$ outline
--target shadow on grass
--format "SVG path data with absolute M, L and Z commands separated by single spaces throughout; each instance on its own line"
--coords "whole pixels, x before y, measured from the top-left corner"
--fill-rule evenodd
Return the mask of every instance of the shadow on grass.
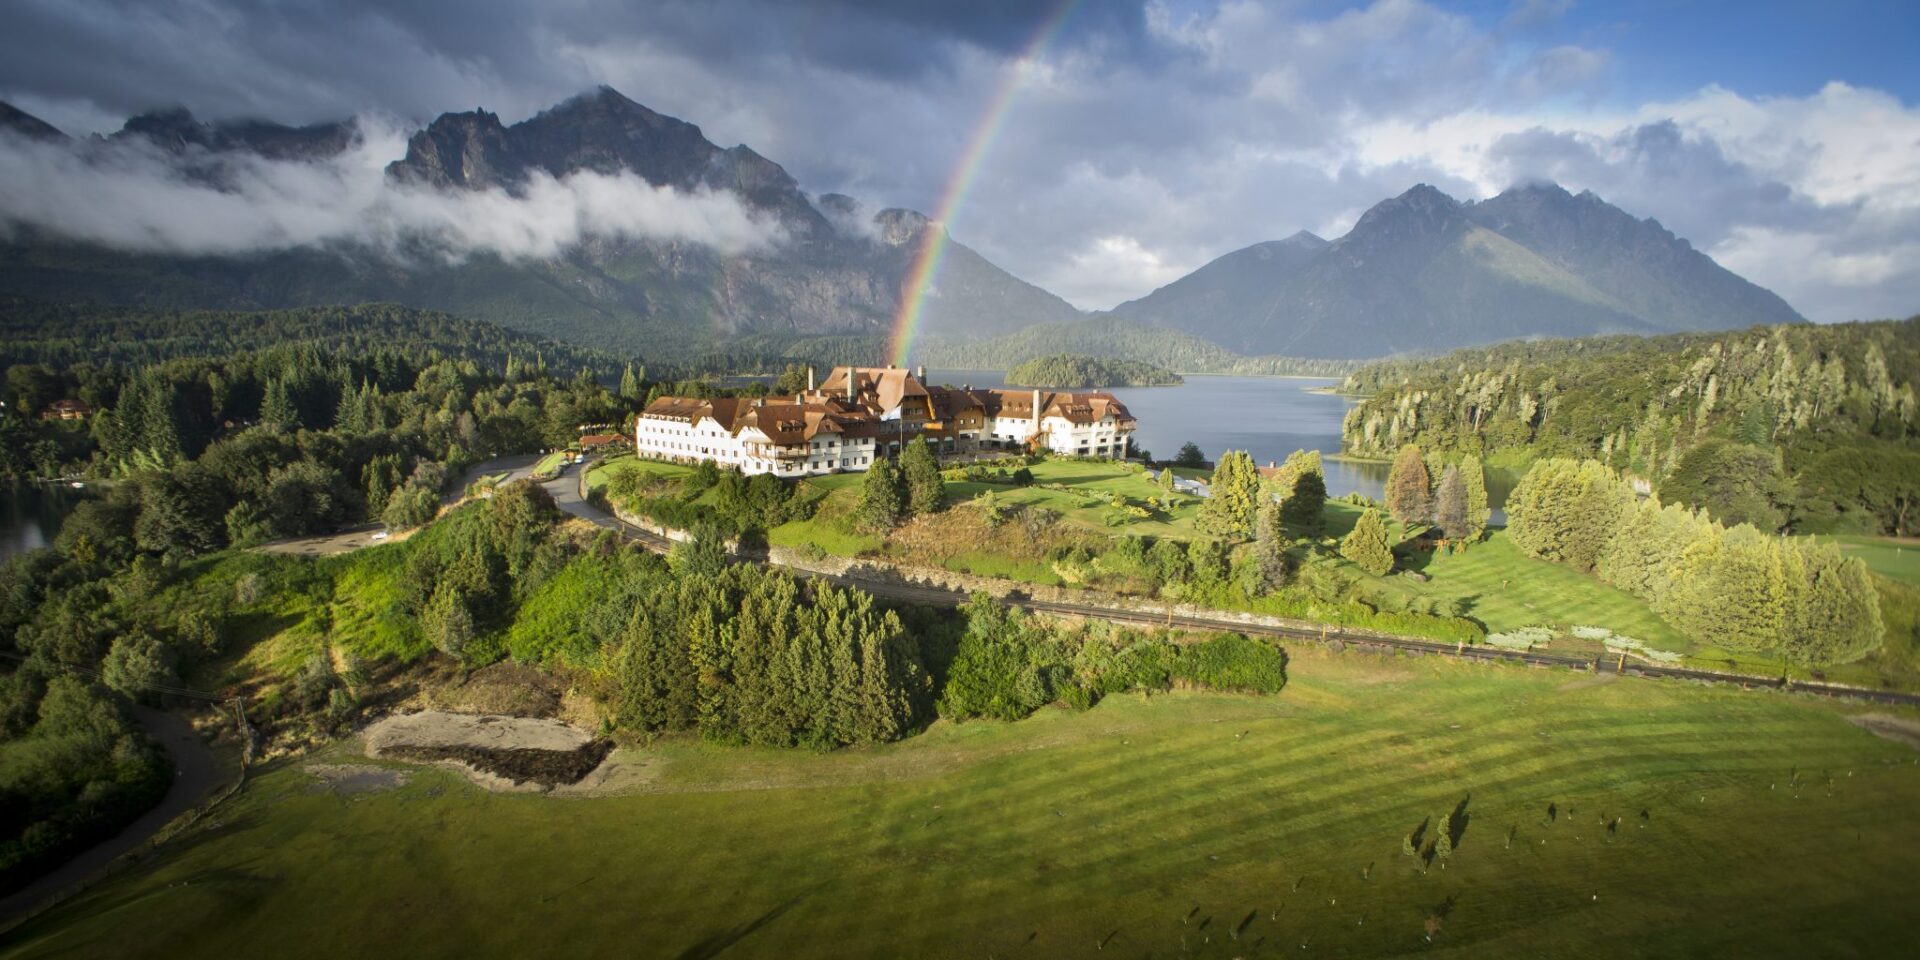
M 734 945 L 780 917 L 804 898 L 804 893 L 778 905 L 752 920 L 702 940 L 675 956 L 677 960 L 709 960 L 720 955 Z

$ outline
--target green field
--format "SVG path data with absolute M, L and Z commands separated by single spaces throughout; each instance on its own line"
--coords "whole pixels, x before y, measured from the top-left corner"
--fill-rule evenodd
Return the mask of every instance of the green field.
M 1826 538 L 1838 543 L 1846 555 L 1859 558 L 1875 573 L 1881 576 L 1911 584 L 1920 584 L 1920 540 L 1888 537 L 1856 536 L 1832 536 Z
M 1920 757 L 1843 721 L 1839 705 L 1772 694 L 1552 671 L 1309 651 L 1297 654 L 1285 693 L 1265 698 L 1185 693 L 1116 697 L 1081 715 L 1052 708 L 1023 723 L 943 724 L 897 745 L 820 754 L 718 747 L 676 738 L 629 754 L 631 793 L 590 799 L 486 794 L 443 770 L 419 769 L 404 789 L 349 795 L 321 793 L 293 760 L 274 764 L 202 830 L 9 935 L 4 957 L 412 956 L 849 957 L 1295 957 L 1433 954 L 1463 957 L 1893 956 L 1911 948 L 1910 884 L 1920 865 Z M 1464 804 L 1465 829 L 1453 854 L 1423 874 L 1401 848 L 1407 832 Z M 1443 926 L 1428 943 L 1423 923 L 1438 914 Z

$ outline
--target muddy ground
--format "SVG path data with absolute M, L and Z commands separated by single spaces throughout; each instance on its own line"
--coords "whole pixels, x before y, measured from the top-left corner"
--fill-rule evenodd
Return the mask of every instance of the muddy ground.
M 363 731 L 368 756 L 449 765 L 459 769 L 480 786 L 496 790 L 541 790 L 578 783 L 599 767 L 613 750 L 613 743 L 553 719 L 424 711 L 386 717 Z

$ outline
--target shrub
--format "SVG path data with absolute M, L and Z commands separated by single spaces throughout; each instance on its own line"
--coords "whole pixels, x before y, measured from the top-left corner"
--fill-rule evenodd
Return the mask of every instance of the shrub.
M 1220 634 L 1184 648 L 1174 667 L 1174 677 L 1188 683 L 1215 690 L 1273 694 L 1281 691 L 1286 683 L 1286 656 L 1284 650 L 1272 643 L 1238 634 Z

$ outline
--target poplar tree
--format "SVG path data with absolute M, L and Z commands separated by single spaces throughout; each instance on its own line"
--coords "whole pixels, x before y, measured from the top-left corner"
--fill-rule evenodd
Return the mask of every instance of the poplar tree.
M 1370 574 L 1382 577 L 1393 569 L 1394 561 L 1386 527 L 1377 510 L 1368 509 L 1360 517 L 1352 531 L 1342 540 L 1340 551 L 1342 555 Z
M 1410 444 L 1403 447 L 1393 462 L 1385 490 L 1387 509 L 1394 518 L 1405 525 L 1426 522 L 1432 515 L 1431 477 L 1419 448 Z
M 1465 482 L 1459 469 L 1453 465 L 1448 465 L 1444 470 L 1437 490 L 1434 507 L 1434 523 L 1449 539 L 1461 539 L 1469 534 L 1470 528 L 1467 516 L 1468 511 Z

